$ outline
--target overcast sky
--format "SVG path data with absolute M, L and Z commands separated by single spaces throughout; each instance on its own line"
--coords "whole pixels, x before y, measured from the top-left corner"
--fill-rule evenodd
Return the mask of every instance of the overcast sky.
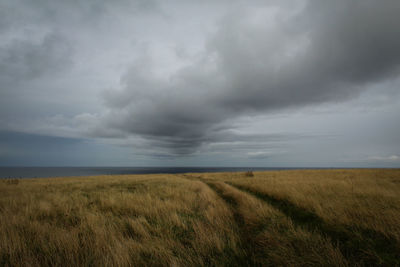
M 0 166 L 251 166 L 274 167 L 400 167 L 400 0 L 395 0 L 286 0 L 255 1 L 225 0 L 186 1 L 128 0 L 34 0 L 0 0 Z

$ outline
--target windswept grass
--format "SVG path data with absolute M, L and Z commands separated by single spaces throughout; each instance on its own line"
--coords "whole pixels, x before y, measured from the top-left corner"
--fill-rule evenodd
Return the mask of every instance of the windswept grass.
M 217 174 L 207 178 L 224 180 L 240 189 L 257 196 L 284 213 L 299 225 L 307 229 L 317 231 L 330 237 L 339 247 L 344 255 L 349 259 L 352 264 L 400 266 L 400 170 L 374 170 L 312 170 L 290 171 L 264 172 L 255 173 L 255 177 L 248 179 L 242 178 L 240 174 Z
M 232 214 L 220 198 L 203 183 L 171 176 L 153 175 L 151 176 L 109 176 L 74 179 L 41 179 L 21 180 L 17 187 L 0 182 L 0 216 L 1 220 L 0 231 L 0 265 L 25 266 L 94 266 L 165 265 L 170 266 L 213 265 L 222 265 L 230 263 L 242 255 L 239 238 L 236 234 Z
M 329 239 L 317 233 L 308 231 L 295 225 L 290 219 L 267 203 L 261 201 L 256 198 L 222 182 L 214 182 L 209 185 L 216 190 L 220 196 L 228 202 L 234 213 L 237 222 L 240 228 L 240 235 L 244 244 L 249 262 L 251 266 L 261 266 L 265 265 L 278 266 L 307 266 L 311 265 L 322 266 L 346 266 L 347 262 L 338 249 L 331 243 Z
M 253 178 L 243 173 L 217 173 L 174 175 L 130 175 L 75 178 L 0 180 L 0 266 L 255 266 L 369 266 L 373 265 L 390 266 L 399 266 L 400 245 L 400 170 L 302 170 L 297 171 L 255 172 Z

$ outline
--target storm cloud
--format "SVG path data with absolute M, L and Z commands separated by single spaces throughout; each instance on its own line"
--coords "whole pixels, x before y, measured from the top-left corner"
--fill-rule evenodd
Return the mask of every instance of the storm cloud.
M 190 64 L 185 65 L 168 75 L 157 75 L 152 62 L 153 58 L 144 52 L 144 56 L 129 68 L 122 80 L 122 90 L 109 92 L 105 97 L 109 113 L 103 121 L 104 127 L 117 129 L 125 133 L 138 135 L 153 141 L 152 145 L 170 149 L 172 154 L 190 154 L 203 144 L 210 142 L 221 133 L 219 125 L 230 119 L 244 115 L 266 113 L 289 108 L 296 108 L 308 105 L 347 100 L 358 96 L 369 85 L 396 78 L 400 70 L 400 19 L 398 15 L 400 2 L 394 0 L 376 1 L 341 1 L 309 1 L 290 7 L 280 4 L 259 4 L 250 7 L 239 5 L 228 12 L 218 23 L 216 31 L 207 38 L 204 48 Z
M 15 137 L 11 145 L 0 141 L 0 153 L 4 162 L 10 162 L 11 155 L 24 154 L 16 139 L 31 135 L 31 140 L 39 140 L 45 156 L 47 139 L 51 147 L 57 142 L 71 160 L 81 145 L 103 155 L 101 164 L 90 158 L 85 161 L 91 164 L 107 165 L 115 159 L 117 165 L 217 165 L 348 166 L 397 165 L 400 148 L 400 93 L 400 4 L 399 0 L 363 1 L 349 0 L 319 1 L 315 0 L 227 1 L 136 0 L 98 1 L 5 0 L 0 2 L 0 133 Z M 76 140 L 73 152 L 61 140 Z M 83 151 L 82 155 L 90 155 L 92 151 Z M 18 162 L 18 157 L 13 157 L 11 162 Z

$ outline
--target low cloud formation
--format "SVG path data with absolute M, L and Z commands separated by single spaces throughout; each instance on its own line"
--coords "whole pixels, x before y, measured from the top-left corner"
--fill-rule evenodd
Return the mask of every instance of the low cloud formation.
M 153 64 L 156 59 L 149 53 L 145 54 L 132 65 L 121 81 L 123 89 L 109 92 L 104 96 L 108 110 L 97 129 L 113 129 L 121 134 L 138 136 L 150 142 L 152 146 L 172 155 L 186 155 L 194 153 L 203 146 L 221 140 L 229 141 L 232 136 L 223 134 L 231 127 L 224 127 L 226 121 L 243 116 L 248 116 L 286 109 L 330 102 L 344 101 L 355 97 L 369 86 L 393 79 L 400 73 L 400 15 L 400 2 L 396 0 L 370 1 L 341 0 L 328 2 L 311 0 L 297 3 L 291 7 L 283 3 L 248 6 L 236 5 L 218 24 L 217 30 L 207 38 L 204 50 L 175 71 L 164 76 Z M 252 140 L 268 142 L 272 136 L 251 136 Z M 261 153 L 248 156 L 258 157 L 267 155 Z M 239 132 L 234 137 L 236 141 L 242 137 Z
M 400 160 L 400 156 L 396 155 L 393 155 L 389 156 L 376 156 L 370 157 L 367 159 L 371 161 L 384 162 L 399 162 Z

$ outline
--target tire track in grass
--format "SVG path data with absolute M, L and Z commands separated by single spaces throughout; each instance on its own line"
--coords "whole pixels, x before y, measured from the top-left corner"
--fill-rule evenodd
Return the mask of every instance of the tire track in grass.
M 243 261 L 236 266 L 259 266 L 259 263 L 256 261 L 254 253 L 256 249 L 256 245 L 254 242 L 254 233 L 251 232 L 246 225 L 244 216 L 240 213 L 239 208 L 239 204 L 235 198 L 231 196 L 227 192 L 220 188 L 215 184 L 211 182 L 206 181 L 202 179 L 201 181 L 211 188 L 220 198 L 224 200 L 230 209 L 233 215 L 236 225 L 237 223 L 240 239 L 241 244 L 245 252 L 245 256 Z
M 289 218 L 270 205 L 247 193 L 221 181 L 213 182 L 203 181 L 231 206 L 236 222 L 239 227 L 241 241 L 244 245 L 247 256 L 246 266 L 348 266 L 345 262 L 334 260 L 332 258 L 326 259 L 318 256 L 331 252 L 325 244 L 320 244 L 321 248 L 311 244 L 313 240 L 317 242 L 321 239 L 307 239 L 312 234 L 315 238 L 315 234 L 310 233 L 303 235 L 293 229 Z M 311 246 L 311 249 L 303 249 Z
M 236 200 L 232 197 L 228 195 L 224 194 L 224 192 L 214 184 L 207 182 L 202 182 L 204 183 L 208 186 L 221 198 L 227 203 L 231 210 L 235 221 L 241 230 L 243 228 L 245 223 L 244 220 L 243 216 L 239 213 L 238 208 L 238 204 Z
M 238 212 L 238 204 L 236 200 L 232 197 L 226 194 L 219 188 L 214 184 L 211 182 L 204 179 L 200 176 L 194 176 L 186 174 L 182 174 L 181 177 L 185 178 L 190 180 L 199 181 L 203 183 L 213 190 L 217 195 L 227 203 L 234 217 L 236 223 L 238 224 L 239 228 L 243 228 L 244 223 L 244 219 L 242 215 Z
M 228 208 L 232 214 L 233 218 L 233 225 L 234 231 L 238 232 L 239 241 L 238 245 L 243 249 L 243 255 L 233 255 L 231 261 L 225 266 L 256 266 L 254 262 L 250 261 L 249 253 L 249 249 L 247 246 L 248 243 L 243 238 L 243 233 L 244 220 L 243 216 L 239 213 L 237 209 L 237 205 L 236 201 L 232 198 L 223 194 L 223 191 L 221 190 L 213 184 L 206 180 L 200 176 L 196 176 L 185 174 L 179 174 L 178 177 L 192 181 L 200 182 L 209 188 L 217 195 Z
M 284 266 L 288 265 L 293 266 L 347 266 L 346 262 L 336 259 L 335 257 L 327 259 L 319 255 L 332 255 L 330 248 L 337 247 L 330 243 L 326 246 L 322 243 L 318 246 L 313 246 L 311 242 L 320 242 L 317 236 L 311 240 L 307 234 L 303 235 L 292 228 L 292 220 L 278 209 L 255 196 L 237 188 L 226 182 L 213 180 L 205 179 L 200 176 L 184 175 L 183 177 L 187 179 L 200 181 L 207 185 L 222 199 L 227 203 L 233 214 L 235 221 L 239 228 L 240 238 L 247 255 L 247 259 L 246 264 L 240 264 L 240 266 Z M 259 205 L 265 205 L 265 208 L 270 209 L 273 213 L 264 217 L 266 214 L 261 211 Z M 307 232 L 312 235 L 313 231 L 302 228 Z M 324 238 L 320 233 L 316 233 L 320 238 Z M 265 240 L 265 231 L 269 232 Z M 281 214 L 276 217 L 275 212 Z
M 240 245 L 244 251 L 244 257 L 239 259 L 235 264 L 238 266 L 258 266 L 254 259 L 254 254 L 253 256 L 254 249 L 254 245 L 252 241 L 251 242 L 251 237 L 245 229 L 245 220 L 243 216 L 238 209 L 238 204 L 236 200 L 231 196 L 225 192 L 214 183 L 206 180 L 200 176 L 196 176 L 185 174 L 179 176 L 186 179 L 187 179 L 201 182 L 207 186 L 213 191 L 225 202 L 229 209 L 232 213 L 234 221 L 237 227 L 240 240 Z
M 329 237 L 333 242 L 337 244 L 343 255 L 353 264 L 367 266 L 400 266 L 400 246 L 397 241 L 371 229 L 352 229 L 348 226 L 344 225 L 337 225 L 329 224 L 316 214 L 304 208 L 298 206 L 286 199 L 278 198 L 268 194 L 253 190 L 248 187 L 234 184 L 230 182 L 226 183 L 244 192 L 246 192 L 269 204 L 279 210 L 291 219 L 296 224 L 310 231 L 316 231 Z

